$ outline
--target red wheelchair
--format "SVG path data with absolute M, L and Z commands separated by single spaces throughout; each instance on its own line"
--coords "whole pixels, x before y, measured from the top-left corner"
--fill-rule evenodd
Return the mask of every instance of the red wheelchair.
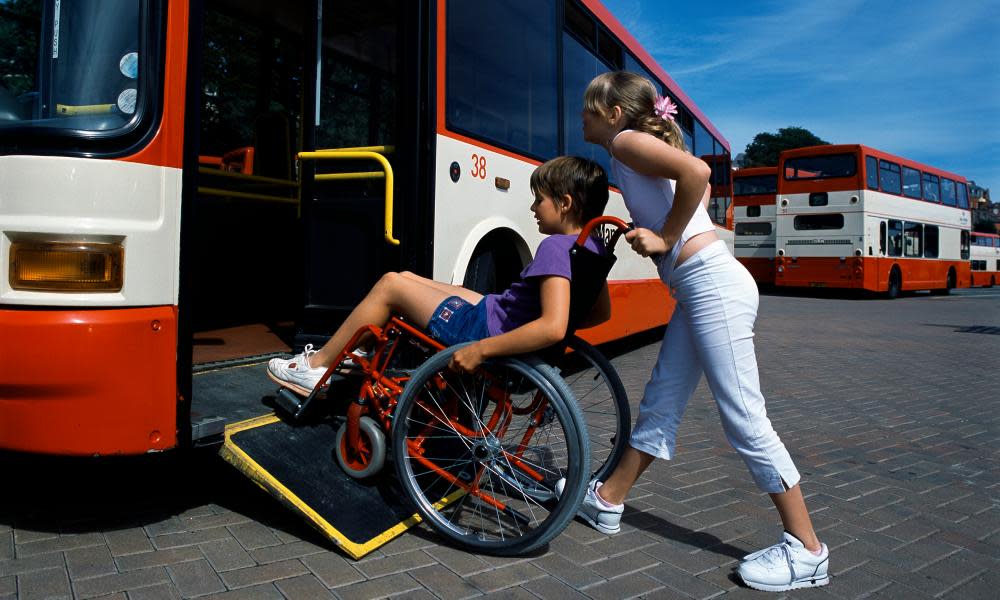
M 616 371 L 600 352 L 571 333 L 563 343 L 542 353 L 491 359 L 473 373 L 458 373 L 448 368 L 452 354 L 463 345 L 446 347 L 402 318 L 392 317 L 385 327 L 364 326 L 354 336 L 306 399 L 283 387 L 277 392 L 277 405 L 296 420 L 319 407 L 344 414 L 336 436 L 334 456 L 345 472 L 356 478 L 369 478 L 380 472 L 387 461 L 393 462 L 399 483 L 425 522 L 447 539 L 472 550 L 500 555 L 522 554 L 543 545 L 560 533 L 576 513 L 591 478 L 604 476 L 617 464 L 628 437 L 630 422 L 628 399 Z M 592 308 L 615 260 L 613 247 L 629 225 L 614 217 L 604 216 L 589 222 L 570 251 L 573 275 L 571 283 L 570 332 Z M 598 255 L 582 246 L 596 226 L 611 225 L 602 238 L 606 252 Z M 371 354 L 358 358 L 352 351 L 364 337 L 373 345 Z M 354 360 L 354 374 L 340 374 L 345 360 Z M 555 483 L 565 479 L 562 494 L 555 493 Z M 350 397 L 350 402 L 337 404 L 334 398 Z M 317 401 L 325 393 L 327 402 Z

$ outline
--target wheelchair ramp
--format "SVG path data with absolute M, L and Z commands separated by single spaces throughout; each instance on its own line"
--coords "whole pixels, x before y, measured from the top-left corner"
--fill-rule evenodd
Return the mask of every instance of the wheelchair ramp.
M 219 452 L 220 456 L 269 493 L 302 517 L 354 559 L 358 559 L 397 537 L 421 519 L 401 502 L 404 494 L 397 484 L 388 461 L 385 471 L 371 482 L 360 482 L 346 475 L 338 465 L 333 454 L 336 432 L 340 421 L 328 419 L 317 423 L 299 424 L 287 423 L 273 413 L 226 426 L 224 443 Z

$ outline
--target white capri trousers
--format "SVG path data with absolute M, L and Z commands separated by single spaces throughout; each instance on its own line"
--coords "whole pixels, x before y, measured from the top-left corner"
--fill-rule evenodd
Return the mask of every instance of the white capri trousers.
M 674 270 L 670 278 L 670 286 L 677 305 L 666 332 L 654 370 L 646 387 L 630 442 L 634 449 L 668 460 L 674 454 L 677 430 L 686 407 L 704 372 L 716 403 L 727 439 L 747 465 L 757 486 L 764 492 L 779 493 L 795 485 L 801 478 L 789 454 L 768 419 L 760 387 L 753 340 L 753 331 L 759 300 L 757 286 L 749 273 L 729 252 L 724 241 L 717 241 L 702 249 Z

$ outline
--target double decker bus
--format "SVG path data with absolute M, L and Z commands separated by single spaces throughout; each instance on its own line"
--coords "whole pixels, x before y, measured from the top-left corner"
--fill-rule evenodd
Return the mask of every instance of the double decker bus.
M 971 236 L 970 279 L 970 287 L 993 287 L 1000 279 L 1000 235 L 987 233 L 973 232 Z
M 529 175 L 538 164 L 561 153 L 589 156 L 608 166 L 606 154 L 582 140 L 582 92 L 592 77 L 606 70 L 626 69 L 646 75 L 680 106 L 679 120 L 689 147 L 696 156 L 729 156 L 729 144 L 697 106 L 597 0 L 307 0 L 302 2 L 117 0 L 0 0 L 0 313 L 0 449 L 67 455 L 138 454 L 194 444 L 239 417 L 243 406 L 260 399 L 200 385 L 193 374 L 209 366 L 241 365 L 327 338 L 383 272 L 404 269 L 485 292 L 503 289 L 518 274 L 541 238 L 531 217 Z M 664 324 L 670 317 L 669 297 L 648 260 L 622 252 L 609 280 L 614 318 L 586 334 L 595 344 Z M 614 192 L 607 212 L 627 216 L 620 194 Z
M 885 293 L 891 299 L 905 290 L 930 290 L 941 293 L 969 285 L 970 210 L 967 181 L 962 176 L 860 145 L 826 145 L 784 151 L 780 157 L 777 193 L 776 285 L 845 288 Z
M 754 167 L 740 169 L 733 173 L 734 237 L 734 255 L 748 270 L 758 284 L 773 285 L 775 278 L 775 221 L 777 181 L 777 167 Z

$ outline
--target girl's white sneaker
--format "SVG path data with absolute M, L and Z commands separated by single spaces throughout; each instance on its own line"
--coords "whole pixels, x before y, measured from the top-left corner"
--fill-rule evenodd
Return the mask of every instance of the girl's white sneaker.
M 818 556 L 806 549 L 802 542 L 788 532 L 784 532 L 779 543 L 751 554 L 744 557 L 737 572 L 747 586 L 764 591 L 779 592 L 802 588 L 823 586 L 829 583 L 828 567 L 829 563 L 829 552 L 826 545 L 822 543 L 822 551 Z

